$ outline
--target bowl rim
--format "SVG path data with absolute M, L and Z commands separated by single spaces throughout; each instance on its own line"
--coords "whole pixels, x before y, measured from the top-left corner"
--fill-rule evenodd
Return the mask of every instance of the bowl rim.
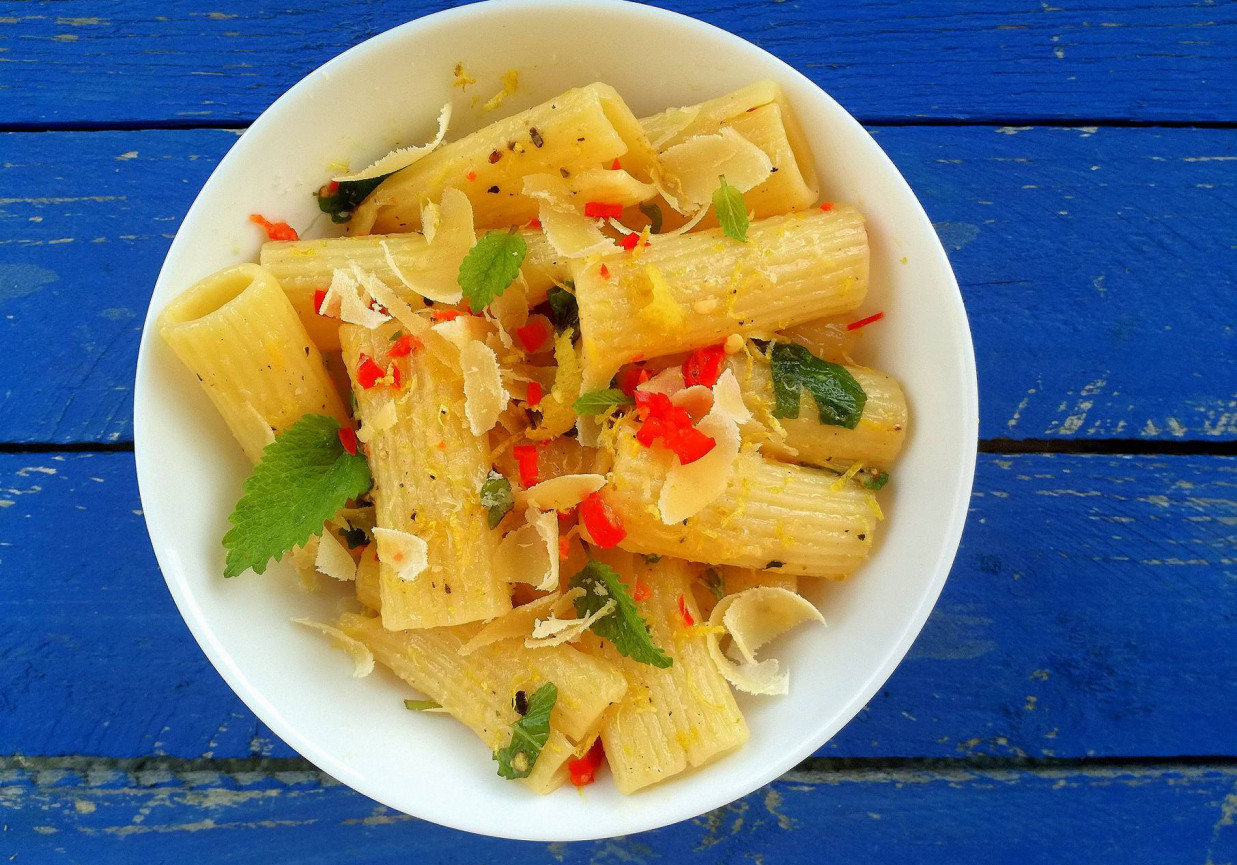
M 652 830 L 686 820 L 740 799 L 787 773 L 847 725 L 883 686 L 906 655 L 936 603 L 956 557 L 968 512 L 978 452 L 978 387 L 972 334 L 955 273 L 922 205 L 891 158 L 873 141 L 892 169 L 892 178 L 915 203 L 917 230 L 930 233 L 930 264 L 939 268 L 952 313 L 961 323 L 962 392 L 958 394 L 966 412 L 964 436 L 959 437 L 954 457 L 960 467 L 952 497 L 940 503 L 951 514 L 921 600 L 881 662 L 835 716 L 836 723 L 821 722 L 795 747 L 788 747 L 779 759 L 741 777 L 741 783 L 720 786 L 711 797 L 687 799 L 677 807 L 667 804 L 667 817 L 634 821 L 618 830 L 592 831 L 587 826 L 573 832 L 545 832 L 532 825 L 518 834 L 495 830 L 482 818 L 412 815 L 454 829 L 495 837 L 542 842 L 592 840 Z M 165 582 L 181 616 L 199 646 L 224 681 L 255 715 L 286 743 L 329 776 L 348 779 L 347 786 L 376 801 L 403 813 L 405 808 L 390 801 L 383 789 L 347 770 L 347 762 L 323 748 L 288 721 L 264 693 L 253 687 L 219 641 L 185 581 L 169 576 L 169 538 L 151 524 L 145 504 L 157 468 L 147 444 L 154 435 L 143 407 L 146 380 L 152 364 L 150 344 L 156 335 L 154 294 L 165 280 L 170 263 L 189 240 L 182 232 L 204 206 L 202 193 L 240 158 L 239 137 L 207 178 L 184 217 L 161 265 L 143 327 L 136 367 L 134 394 L 134 455 L 138 486 L 151 543 Z M 628 0 L 483 0 L 415 18 L 377 34 L 345 50 L 308 73 L 265 109 L 245 131 L 260 130 L 304 91 L 313 89 L 319 80 L 369 52 L 413 36 L 417 30 L 459 18 L 473 18 L 495 8 L 530 7 L 540 11 L 566 6 L 575 11 L 620 7 L 647 16 L 652 24 L 668 21 L 698 29 L 704 38 L 762 56 L 784 79 L 797 81 L 838 110 L 840 121 L 871 139 L 858 121 L 810 78 L 768 51 L 720 27 L 680 13 Z

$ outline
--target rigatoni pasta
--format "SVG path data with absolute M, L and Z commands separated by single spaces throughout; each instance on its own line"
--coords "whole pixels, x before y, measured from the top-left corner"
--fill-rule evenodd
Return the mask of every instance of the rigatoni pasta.
M 797 591 L 806 579 L 849 577 L 867 561 L 883 516 L 878 499 L 909 430 L 908 402 L 893 377 L 853 362 L 855 345 L 881 314 L 858 313 L 868 296 L 868 239 L 860 210 L 822 198 L 811 153 L 790 102 L 774 83 L 762 83 L 638 121 L 613 88 L 600 83 L 576 89 L 453 141 L 445 108 L 438 138 L 323 185 L 317 203 L 349 236 L 299 239 L 289 226 L 254 216 L 270 233 L 257 264 L 228 269 L 188 289 L 160 317 L 160 333 L 202 383 L 255 466 L 224 538 L 227 577 L 284 556 L 337 581 L 344 610 L 337 623 L 312 623 L 350 648 L 364 674 L 376 660 L 417 691 L 404 706 L 450 713 L 492 751 L 497 774 L 539 793 L 592 783 L 605 761 L 620 792 L 633 793 L 722 759 L 752 736 L 739 696 L 784 694 L 792 685 L 787 671 L 755 654 L 786 627 L 821 619 Z

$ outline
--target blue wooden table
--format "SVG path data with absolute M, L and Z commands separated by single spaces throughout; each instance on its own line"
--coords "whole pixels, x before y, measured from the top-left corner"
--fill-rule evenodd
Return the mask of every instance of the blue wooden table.
M 0 0 L 0 602 L 0 863 L 444 863 L 539 862 L 751 862 L 1232 863 L 1237 860 L 1237 97 L 1237 5 L 1231 0 L 917 0 L 844 3 L 682 0 L 660 3 L 727 28 L 781 56 L 820 83 L 867 125 L 917 190 L 953 259 L 974 329 L 981 387 L 981 451 L 970 520 L 952 578 L 913 652 L 873 702 L 818 754 L 770 787 L 688 824 L 614 841 L 548 847 L 471 837 L 389 812 L 316 771 L 259 723 L 212 671 L 171 604 L 145 536 L 133 470 L 131 390 L 138 335 L 158 266 L 194 194 L 241 129 L 296 79 L 345 48 L 409 18 L 455 4 L 377 0 L 217 1 Z

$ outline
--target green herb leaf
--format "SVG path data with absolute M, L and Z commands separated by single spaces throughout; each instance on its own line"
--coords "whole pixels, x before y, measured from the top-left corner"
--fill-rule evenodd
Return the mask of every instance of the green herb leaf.
M 527 251 L 526 242 L 518 233 L 505 231 L 488 231 L 465 256 L 460 266 L 457 281 L 473 313 L 479 313 L 506 290 L 516 278 Z
M 785 562 L 778 560 L 771 560 L 765 564 L 765 569 L 776 569 L 784 567 Z
M 742 194 L 734 187 L 729 185 L 723 175 L 719 179 L 719 188 L 713 192 L 712 202 L 717 214 L 717 218 L 726 236 L 745 242 L 749 223 L 748 213 Z
M 818 358 L 804 347 L 794 343 L 774 343 L 770 355 L 775 403 L 773 415 L 780 418 L 794 418 L 799 416 L 801 391 L 806 388 L 816 401 L 820 423 L 854 429 L 862 415 L 867 396 L 862 387 L 844 367 Z
M 557 687 L 552 683 L 545 683 L 528 700 L 527 712 L 512 724 L 512 736 L 510 744 L 495 751 L 493 757 L 499 764 L 498 774 L 508 780 L 528 777 L 549 737 L 550 730 L 549 719 L 558 695 Z
M 233 526 L 222 539 L 227 555 L 224 577 L 235 577 L 251 567 L 257 573 L 263 573 L 271 559 L 280 559 L 284 554 L 322 531 L 324 522 L 333 517 L 348 501 L 366 492 L 372 484 L 367 461 L 361 453 L 347 454 L 338 437 L 340 424 L 332 418 L 320 415 L 305 415 L 266 447 L 243 488 L 243 495 L 229 519 Z
M 648 564 L 654 564 L 658 562 L 662 559 L 662 556 L 657 554 L 644 554 L 643 557 L 644 561 Z
M 593 632 L 614 644 L 619 653 L 636 661 L 660 668 L 671 667 L 673 659 L 653 643 L 647 624 L 640 616 L 635 603 L 615 571 L 602 563 L 591 561 L 570 580 L 570 588 L 585 588 L 585 594 L 574 602 L 577 615 L 581 617 L 591 615 L 612 599 L 616 601 L 618 607 L 610 614 L 602 617 L 589 627 Z
M 719 571 L 714 568 L 708 568 L 703 575 L 703 580 L 704 584 L 715 598 L 719 602 L 725 594 L 724 580 Z
M 601 414 L 615 406 L 634 404 L 634 399 L 620 389 L 612 388 L 587 391 L 574 401 L 573 408 L 577 415 L 586 416 L 595 416 Z
M 579 309 L 575 295 L 560 286 L 553 286 L 548 290 L 547 297 L 550 309 L 550 317 L 553 322 L 556 332 L 561 332 L 569 328 L 578 328 L 579 322 Z
M 480 492 L 480 504 L 488 510 L 488 524 L 490 529 L 496 528 L 506 514 L 513 509 L 514 503 L 512 488 L 509 480 L 499 472 L 491 470 L 482 485 Z
M 644 202 L 639 205 L 639 209 L 650 221 L 650 234 L 659 234 L 663 225 L 663 216 L 661 208 L 657 204 L 650 202 Z
M 440 704 L 432 700 L 427 700 L 405 699 L 404 702 L 405 708 L 412 711 L 424 711 L 442 708 Z
M 404 331 L 402 329 L 398 329 L 389 335 L 389 342 L 395 342 L 404 335 Z
M 889 474 L 882 471 L 874 475 L 867 475 L 861 482 L 862 486 L 866 489 L 875 491 L 883 488 L 887 483 L 889 479 Z
M 390 174 L 363 180 L 338 182 L 334 193 L 324 194 L 329 185 L 315 193 L 321 211 L 330 215 L 333 223 L 343 223 L 351 218 L 356 207 L 386 179 Z
M 347 529 L 340 532 L 340 535 L 347 544 L 350 550 L 366 545 L 369 541 L 368 536 L 364 529 L 354 526 L 348 522 Z

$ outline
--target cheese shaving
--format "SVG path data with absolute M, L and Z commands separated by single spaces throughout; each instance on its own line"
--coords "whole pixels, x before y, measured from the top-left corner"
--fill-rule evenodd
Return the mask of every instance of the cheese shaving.
M 598 474 L 568 474 L 547 480 L 528 488 L 524 493 L 524 500 L 529 506 L 542 511 L 554 511 L 565 510 L 578 504 L 591 494 L 601 489 L 606 482 L 605 476 Z
M 674 178 L 682 192 L 681 204 L 692 207 L 703 207 L 709 204 L 722 176 L 740 192 L 745 192 L 765 181 L 772 173 L 772 162 L 766 153 L 731 127 L 722 127 L 718 133 L 694 136 L 663 151 L 660 155 L 660 166 L 667 176 Z
M 673 397 L 677 393 L 684 389 L 685 383 L 681 366 L 676 365 L 664 369 L 645 382 L 638 385 L 636 389 L 641 392 L 660 393 Z
M 540 512 L 532 507 L 525 511 L 526 524 L 509 533 L 500 543 L 494 558 L 494 573 L 501 581 L 512 583 L 518 582 L 532 584 L 538 591 L 548 591 L 558 587 L 559 577 L 558 534 L 557 515 L 553 512 Z
M 547 240 L 559 256 L 570 258 L 583 258 L 616 254 L 622 250 L 600 230 L 601 221 L 586 217 L 581 214 L 558 209 L 543 201 L 539 206 L 539 220 Z
M 422 233 L 428 245 L 432 245 L 438 228 L 441 223 L 441 211 L 437 204 L 431 201 L 423 203 L 421 215 Z
M 716 444 L 706 455 L 686 465 L 674 461 L 669 470 L 659 496 L 657 507 L 664 525 L 672 525 L 697 514 L 722 494 L 733 476 L 735 460 L 739 452 L 740 438 L 738 426 L 731 417 L 714 408 L 695 426 L 700 432 L 713 438 Z
M 684 234 L 691 231 L 702 221 L 709 211 L 709 207 L 699 207 L 691 217 L 688 222 L 676 229 L 654 236 L 660 238 L 676 236 Z
M 351 555 L 344 547 L 333 531 L 328 530 L 321 535 L 314 561 L 316 570 L 337 580 L 346 582 L 355 580 L 356 574 L 356 564 Z
M 657 121 L 658 133 L 649 140 L 653 149 L 658 150 L 667 142 L 675 138 L 695 121 L 701 110 L 699 105 L 668 109 L 652 118 Z
M 722 372 L 713 388 L 714 405 L 738 424 L 742 425 L 752 421 L 752 414 L 743 401 L 741 390 L 736 377 L 732 369 L 728 368 Z
M 543 616 L 551 614 L 557 603 L 563 597 L 557 591 L 518 607 L 488 623 L 459 649 L 459 655 L 466 656 L 478 649 L 506 639 L 525 638 L 530 634 L 537 619 Z
M 672 395 L 671 400 L 676 407 L 684 409 L 694 418 L 700 418 L 710 411 L 714 404 L 714 394 L 711 389 L 702 385 L 694 385 L 679 391 Z
M 394 569 L 397 577 L 405 581 L 411 581 L 428 568 L 428 547 L 425 541 L 413 534 L 399 530 L 381 527 L 375 527 L 372 531 L 377 544 L 379 561 Z
M 460 302 L 463 296 L 457 280 L 460 264 L 476 242 L 472 204 L 464 193 L 454 188 L 444 189 L 439 206 L 427 204 L 423 210 L 423 225 L 427 242 L 436 254 L 430 257 L 433 264 L 410 274 L 400 267 L 385 240 L 380 242 L 386 264 L 403 285 L 412 291 L 432 301 L 451 305 Z
M 375 665 L 373 653 L 365 644 L 353 638 L 338 628 L 306 618 L 292 618 L 292 622 L 318 631 L 329 637 L 337 648 L 344 650 L 352 658 L 354 665 L 353 677 L 362 678 L 371 674 Z
M 398 420 L 395 401 L 388 401 L 374 414 L 372 418 L 368 418 L 356 432 L 358 440 L 367 444 L 371 442 L 381 433 L 393 427 Z
M 786 694 L 789 689 L 789 672 L 782 670 L 777 659 L 756 660 L 756 653 L 774 639 L 797 625 L 807 621 L 826 622 L 819 611 L 800 595 L 779 587 L 759 586 L 722 598 L 712 612 L 708 621 L 711 628 L 721 626 L 730 637 L 732 643 L 728 653 L 722 652 L 720 635 L 712 632 L 706 636 L 710 656 L 721 673 L 735 688 L 752 694 L 763 695 Z
M 466 343 L 460 351 L 460 362 L 464 378 L 465 412 L 471 431 L 474 435 L 483 435 L 493 428 L 509 399 L 509 395 L 503 386 L 496 352 L 481 341 L 474 340 Z
M 553 174 L 540 173 L 527 175 L 523 178 L 522 194 L 547 203 L 556 209 L 571 212 L 581 212 L 587 202 L 600 202 L 630 206 L 649 200 L 657 195 L 657 190 L 653 185 L 640 181 L 624 170 L 589 169 L 574 172 L 568 180 Z
M 332 178 L 335 182 L 347 182 L 374 179 L 404 169 L 419 161 L 438 147 L 444 139 L 448 129 L 452 113 L 452 105 L 448 102 L 441 108 L 438 120 L 438 130 L 434 140 L 424 145 L 407 147 L 394 150 L 361 171 L 356 173 L 340 175 Z
M 576 640 L 595 622 L 617 609 L 617 602 L 611 599 L 589 616 L 582 618 L 562 619 L 552 616 L 536 621 L 530 637 L 524 641 L 525 647 L 531 649 L 552 647 Z

